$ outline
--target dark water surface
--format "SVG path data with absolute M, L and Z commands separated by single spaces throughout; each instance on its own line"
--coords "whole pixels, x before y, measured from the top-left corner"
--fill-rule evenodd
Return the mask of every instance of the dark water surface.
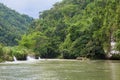
M 23 62 L 18 62 L 4 63 L 0 63 L 0 80 L 120 80 L 120 61 L 106 61 L 102 60 L 92 61 L 85 61 L 67 60 L 40 60 L 38 61 Z

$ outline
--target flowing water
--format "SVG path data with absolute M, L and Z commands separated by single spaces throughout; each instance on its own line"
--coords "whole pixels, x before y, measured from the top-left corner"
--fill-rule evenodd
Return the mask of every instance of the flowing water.
M 27 61 L 31 61 L 36 60 L 34 57 L 28 56 L 27 57 Z
M 37 60 L 35 61 L 22 61 L 14 62 L 4 63 L 0 63 L 0 80 L 120 80 L 120 61 L 89 61 L 85 61 L 67 60 Z
M 13 57 L 14 61 L 17 61 L 16 57 L 14 55 Z

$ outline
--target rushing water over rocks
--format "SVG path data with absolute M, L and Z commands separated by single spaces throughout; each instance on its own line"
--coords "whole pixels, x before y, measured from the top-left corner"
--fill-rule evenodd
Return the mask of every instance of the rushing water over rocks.
M 27 57 L 27 61 L 31 61 L 36 60 L 34 57 L 28 56 Z
M 7 61 L 3 63 L 8 64 L 14 64 L 27 63 L 35 63 L 39 61 L 45 60 L 46 59 L 41 59 L 40 57 L 37 59 L 33 58 L 35 57 L 28 56 L 27 55 L 26 60 L 17 60 L 17 59 L 14 55 L 13 58 L 14 61 Z
M 14 55 L 13 57 L 13 58 L 16 63 L 17 59 Z

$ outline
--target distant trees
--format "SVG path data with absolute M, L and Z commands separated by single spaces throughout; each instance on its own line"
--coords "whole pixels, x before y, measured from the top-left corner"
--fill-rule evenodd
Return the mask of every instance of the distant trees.
M 86 57 L 94 59 L 103 59 L 107 57 L 105 56 L 111 52 L 111 41 L 112 41 L 116 42 L 115 49 L 119 51 L 120 51 L 120 24 L 120 1 L 118 0 L 106 0 L 108 1 L 102 0 L 63 0 L 62 2 L 58 3 L 55 4 L 54 7 L 41 13 L 40 14 L 40 18 L 36 20 L 32 23 L 28 33 L 24 34 L 19 42 L 19 44 L 18 49 L 16 49 L 15 53 L 17 53 L 16 51 L 20 48 L 22 48 L 21 54 L 22 53 L 26 53 L 25 55 L 29 54 L 26 52 L 22 52 L 24 48 L 27 49 L 32 52 L 34 52 L 30 54 L 33 54 L 37 56 L 41 56 L 43 58 L 57 58 L 55 57 L 61 58 L 74 59 L 78 57 Z M 0 27 L 1 30 L 3 28 L 1 27 Z M 114 59 L 117 56 L 115 55 Z
M 49 58 L 55 57 L 54 55 L 64 58 L 70 59 L 68 58 L 84 57 L 104 59 L 106 56 L 106 55 L 110 53 L 111 47 L 111 41 L 113 40 L 117 43 L 116 45 L 116 49 L 119 50 L 120 50 L 119 45 L 120 41 L 119 43 L 119 11 L 120 13 L 119 6 L 120 8 L 119 4 L 120 4 L 118 0 L 106 0 L 108 1 L 100 0 L 95 0 L 97 1 L 91 0 L 85 0 L 87 1 L 79 0 L 67 0 L 69 1 L 63 0 L 62 2 L 58 3 L 56 3 L 52 9 L 48 10 L 45 11 L 40 14 L 40 18 L 38 20 L 34 21 L 33 28 L 31 29 L 31 33 L 25 36 L 27 37 L 24 37 L 23 35 L 22 39 L 25 38 L 25 39 L 31 34 L 34 34 L 34 32 L 40 32 L 44 37 L 37 36 L 37 37 L 33 39 L 37 42 L 41 41 L 42 39 L 45 41 L 44 44 L 38 46 L 36 50 L 42 57 Z M 30 48 L 35 50 L 36 46 L 34 45 L 37 43 L 33 43 L 32 48 Z M 31 40 L 28 40 L 27 43 L 32 42 Z M 48 39 L 44 40 L 45 36 Z M 39 41 L 37 41 L 38 37 L 39 37 Z M 34 37 L 35 37 L 35 35 L 31 35 Z M 42 45 L 45 45 L 43 48 Z M 44 49 L 44 51 L 41 50 Z
M 32 30 L 36 32 L 36 31 L 41 32 L 45 37 L 46 35 L 47 39 L 48 42 L 44 48 L 42 48 L 47 52 L 42 51 L 42 52 L 36 49 L 39 53 L 43 55 L 42 57 L 48 57 L 46 58 L 52 57 L 56 57 L 53 55 L 60 56 L 60 55 L 64 58 L 74 58 L 82 56 L 82 57 L 99 58 L 105 58 L 105 54 L 101 39 L 100 40 L 96 32 L 99 32 L 100 28 L 103 26 L 104 10 L 105 9 L 101 9 L 106 6 L 106 2 L 102 1 L 97 1 L 89 0 L 85 1 L 79 0 L 68 0 L 70 1 L 62 0 L 64 1 L 60 3 L 56 3 L 52 9 L 50 10 L 45 11 L 40 14 L 40 18 L 34 22 L 34 27 Z M 24 37 L 27 38 L 31 33 Z M 42 38 L 41 36 L 41 38 L 38 36 L 41 40 Z M 31 42 L 30 40 L 26 42 Z M 42 50 L 41 48 L 37 48 L 41 50 Z M 33 34 L 35 33 L 33 32 L 32 32 Z M 37 38 L 34 39 L 37 40 Z M 40 47 L 42 46 L 40 45 L 39 45 Z M 36 46 L 32 47 L 35 48 L 35 47 Z M 34 44 L 35 46 L 35 43 Z
M 26 15 L 22 15 L 13 10 L 12 10 L 8 8 L 2 4 L 0 2 L 0 43 L 2 43 L 9 46 L 17 45 L 17 40 L 20 40 L 21 35 L 25 33 L 28 29 L 30 24 L 30 23 L 34 20 Z

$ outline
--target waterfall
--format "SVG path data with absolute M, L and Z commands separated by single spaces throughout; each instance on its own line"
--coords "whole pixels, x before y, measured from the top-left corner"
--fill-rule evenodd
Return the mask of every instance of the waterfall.
M 31 61 L 35 60 L 35 58 L 30 56 L 27 56 L 27 61 Z
M 14 55 L 13 57 L 13 58 L 16 63 L 17 59 Z
M 40 56 L 38 59 L 39 60 L 41 60 Z

